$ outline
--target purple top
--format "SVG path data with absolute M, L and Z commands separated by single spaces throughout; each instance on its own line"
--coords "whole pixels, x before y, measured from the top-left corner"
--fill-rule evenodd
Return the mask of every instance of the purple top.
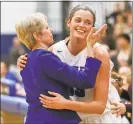
M 85 70 L 79 71 L 77 69 L 62 62 L 61 61 L 57 56 L 50 52 L 42 49 L 37 49 L 29 53 L 28 58 L 26 66 L 21 72 L 22 79 L 23 81 L 26 94 L 26 100 L 29 105 L 28 110 L 26 121 L 26 124 L 40 123 L 47 124 L 54 124 L 52 123 L 59 124 L 76 124 L 80 122 L 81 120 L 76 112 L 68 110 L 60 110 L 62 111 L 49 109 L 42 107 L 42 104 L 39 99 L 40 94 L 50 95 L 48 93 L 48 91 L 51 91 L 56 92 L 62 95 L 67 99 L 69 99 L 69 86 L 73 87 L 82 88 L 90 88 L 94 87 L 94 86 L 96 79 L 97 74 L 101 64 L 101 61 L 98 60 L 94 58 L 87 58 L 86 61 Z

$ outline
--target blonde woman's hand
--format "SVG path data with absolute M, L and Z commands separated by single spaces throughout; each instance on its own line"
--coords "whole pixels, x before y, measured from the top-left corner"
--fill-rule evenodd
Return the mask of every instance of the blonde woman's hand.
M 55 109 L 60 110 L 65 109 L 65 106 L 67 99 L 66 99 L 61 95 L 58 93 L 48 91 L 49 94 L 53 96 L 54 97 L 51 97 L 41 94 L 39 98 L 41 103 L 43 104 L 43 107 L 51 109 Z

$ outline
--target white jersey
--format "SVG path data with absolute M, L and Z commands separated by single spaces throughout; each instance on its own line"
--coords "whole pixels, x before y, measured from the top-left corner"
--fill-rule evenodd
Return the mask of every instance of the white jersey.
M 121 119 L 120 118 L 116 118 L 115 115 L 112 115 L 110 109 L 111 106 L 110 105 L 109 100 L 120 101 L 120 98 L 118 93 L 116 89 L 112 84 L 111 82 L 111 78 L 110 78 L 109 91 L 108 95 L 108 99 L 107 103 L 106 108 L 103 114 L 100 115 L 96 114 L 86 114 L 77 112 L 80 117 L 83 121 L 84 124 L 87 123 L 106 123 L 112 123 L 116 122 L 120 123 Z M 85 65 L 87 56 L 86 54 L 87 52 L 87 48 L 83 49 L 78 55 L 74 56 L 70 53 L 66 45 L 66 41 L 64 40 L 62 40 L 54 45 L 53 49 L 53 53 L 57 55 L 62 61 L 70 65 L 78 68 L 79 69 L 83 69 Z M 73 96 L 70 96 L 71 101 L 72 100 L 81 101 L 92 101 L 94 99 L 93 94 L 93 88 L 82 90 L 74 88 L 73 90 L 74 92 Z M 110 59 L 110 75 L 111 77 L 111 71 L 113 67 L 113 64 Z M 97 43 L 94 46 L 95 49 L 97 47 L 101 44 Z

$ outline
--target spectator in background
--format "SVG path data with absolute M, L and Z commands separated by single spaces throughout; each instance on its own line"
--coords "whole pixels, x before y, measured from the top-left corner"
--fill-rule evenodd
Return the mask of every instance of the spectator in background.
M 108 22 L 110 18 L 111 19 L 112 18 L 114 23 L 116 23 L 116 17 L 122 13 L 122 11 L 121 7 L 119 3 L 116 3 L 114 9 L 114 10 L 110 15 L 106 15 L 106 19 Z
M 21 44 L 21 43 L 16 36 L 15 36 L 12 41 L 12 46 L 10 50 L 9 60 L 10 64 L 15 65 L 16 65 L 17 59 L 19 56 L 25 53 L 25 51 Z
M 112 13 L 108 14 L 106 13 L 108 13 L 106 8 L 105 12 L 106 16 L 105 19 L 108 26 L 107 32 L 107 36 L 106 39 L 108 46 L 109 44 L 110 49 L 115 49 L 115 42 L 113 34 L 114 34 L 114 24 L 115 24 L 117 19 L 115 18 L 122 13 L 122 9 L 121 8 L 120 3 L 116 3 L 114 9 Z
M 111 72 L 112 83 L 115 87 L 117 90 L 120 96 L 121 92 L 121 88 L 123 84 L 123 79 L 118 73 L 113 71 L 114 72 Z
M 126 116 L 129 122 L 131 122 L 132 105 L 131 103 L 132 101 L 132 88 L 131 73 L 131 69 L 128 67 L 122 67 L 119 69 L 119 73 L 113 72 L 112 71 L 111 77 L 114 79 L 113 82 L 112 82 L 118 91 L 120 95 L 121 99 L 121 102 L 110 101 L 112 106 L 112 113 L 118 115 L 116 116 L 124 115 Z M 127 84 L 125 88 L 125 83 Z
M 129 9 L 129 10 L 124 11 L 123 15 L 124 15 L 127 28 L 125 29 L 125 33 L 129 34 L 131 41 L 130 39 L 132 45 L 132 10 Z
M 16 83 L 20 81 L 18 79 L 15 75 L 15 74 L 9 71 L 9 64 L 6 62 L 2 61 L 1 64 L 1 73 L 0 71 L 1 75 L 1 78 L 5 78 L 13 81 Z
M 131 52 L 130 37 L 127 35 L 129 34 L 122 34 L 118 36 L 116 40 L 116 46 L 115 55 L 111 57 L 111 59 L 114 63 L 114 70 L 117 71 L 118 71 L 119 68 L 123 66 L 127 66 L 129 62 L 131 56 Z
M 123 2 L 124 8 L 122 8 L 121 3 L 117 3 L 116 2 L 115 7 L 112 13 L 108 14 L 107 9 L 105 11 L 105 15 L 106 15 L 105 19 L 107 24 L 108 24 L 107 34 L 107 38 L 106 39 L 107 43 L 112 51 L 112 49 L 115 49 L 115 38 L 119 35 L 123 33 L 125 33 L 129 35 L 131 40 L 132 38 L 132 11 L 130 3 L 126 1 L 127 2 Z
M 130 10 L 131 12 L 132 8 L 130 2 L 126 1 L 125 3 L 124 1 L 124 9 L 125 11 Z
M 118 102 L 120 103 L 113 101 L 111 101 L 112 109 L 111 109 L 113 114 L 117 114 L 117 116 L 123 115 L 126 114 L 126 116 L 131 124 L 132 109 L 132 84 L 130 81 L 130 84 L 128 88 L 128 90 L 122 89 L 121 92 L 121 98 L 123 98 L 128 101 L 124 102 Z M 130 77 L 131 79 L 131 76 Z
M 130 33 L 132 29 L 132 10 L 127 10 L 123 12 L 123 14 L 124 20 L 127 26 L 127 28 L 126 33 Z
M 5 89 L 7 89 L 7 90 L 3 90 L 4 88 L 3 88 L 5 84 L 1 84 L 1 92 L 5 94 L 5 93 L 11 96 L 14 96 L 16 91 L 15 86 L 15 84 L 19 82 L 19 81 L 15 75 L 13 75 L 15 74 L 9 71 L 9 66 L 7 62 L 2 61 L 1 64 L 1 81 L 2 79 L 6 81 L 5 79 L 9 79 L 7 80 L 11 82 L 9 82 L 10 84 L 6 87 L 9 87 Z M 8 89 L 9 88 L 9 91 Z
M 129 86 L 129 85 L 131 82 L 131 68 L 128 66 L 122 66 L 124 67 L 120 67 L 118 71 L 119 75 L 123 78 L 123 87 L 122 85 L 123 89 L 127 90 Z
M 122 13 L 120 16 L 120 14 L 116 16 L 116 23 L 114 25 L 114 33 L 113 31 L 114 36 L 113 34 L 114 39 L 121 34 L 123 34 L 126 28 L 127 28 L 125 23 L 124 20 Z
M 0 70 L 1 79 L 4 78 L 2 79 L 7 79 L 13 81 L 14 81 L 14 85 L 9 85 L 9 95 L 12 96 L 16 96 L 16 95 L 20 96 L 24 96 L 24 98 L 26 94 L 25 93 L 22 83 L 20 83 L 20 82 L 16 75 L 13 73 L 9 71 L 9 64 L 6 62 L 2 61 L 1 64 L 1 72 Z
M 12 41 L 12 46 L 10 50 L 9 58 L 10 66 L 9 70 L 15 74 L 20 81 L 22 81 L 22 79 L 20 75 L 20 72 L 16 65 L 17 59 L 19 56 L 25 53 L 25 49 L 23 47 L 21 43 L 16 36 L 15 36 Z

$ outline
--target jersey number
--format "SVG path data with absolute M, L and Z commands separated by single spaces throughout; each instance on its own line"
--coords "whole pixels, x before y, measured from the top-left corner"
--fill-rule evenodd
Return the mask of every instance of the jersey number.
M 85 90 L 84 89 L 80 89 L 76 88 L 77 89 L 71 88 L 70 87 L 70 92 L 71 96 L 76 95 L 74 96 L 81 97 L 85 97 Z

